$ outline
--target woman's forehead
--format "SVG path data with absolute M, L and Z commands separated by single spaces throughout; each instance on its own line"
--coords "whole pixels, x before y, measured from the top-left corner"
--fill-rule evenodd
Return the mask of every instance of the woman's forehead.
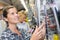
M 17 9 L 15 8 L 11 8 L 6 11 L 10 12 L 17 12 Z
M 13 8 L 9 8 L 8 10 L 17 10 L 14 6 Z

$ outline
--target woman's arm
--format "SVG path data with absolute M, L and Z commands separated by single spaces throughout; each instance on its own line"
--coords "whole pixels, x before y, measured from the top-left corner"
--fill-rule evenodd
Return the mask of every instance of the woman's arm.
M 39 26 L 41 27 L 36 27 L 36 28 L 33 34 L 32 35 L 30 40 L 44 40 L 46 31 L 44 30 L 46 30 L 45 27 L 45 23 L 43 21 L 42 25 Z

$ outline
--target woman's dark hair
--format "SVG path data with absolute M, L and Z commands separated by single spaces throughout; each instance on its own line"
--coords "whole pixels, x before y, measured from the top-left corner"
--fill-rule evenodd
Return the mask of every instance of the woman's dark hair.
M 7 7 L 3 8 L 3 17 L 6 18 L 7 18 L 8 10 L 15 7 L 11 6 L 5 6 Z M 9 26 L 7 21 L 6 20 L 7 28 Z
M 6 18 L 7 18 L 8 11 L 7 13 L 7 11 L 11 8 L 15 8 L 12 6 L 5 6 L 7 7 L 3 8 L 3 17 Z

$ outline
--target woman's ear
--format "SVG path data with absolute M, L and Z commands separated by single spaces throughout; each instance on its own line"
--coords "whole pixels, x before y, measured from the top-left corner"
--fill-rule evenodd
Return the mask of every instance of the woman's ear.
M 2 18 L 6 21 L 8 21 L 7 18 Z

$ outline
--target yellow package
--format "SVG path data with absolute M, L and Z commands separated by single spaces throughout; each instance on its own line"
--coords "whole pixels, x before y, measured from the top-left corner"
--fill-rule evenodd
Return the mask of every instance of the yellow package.
M 59 38 L 58 34 L 54 34 L 53 36 L 53 40 L 59 40 Z

